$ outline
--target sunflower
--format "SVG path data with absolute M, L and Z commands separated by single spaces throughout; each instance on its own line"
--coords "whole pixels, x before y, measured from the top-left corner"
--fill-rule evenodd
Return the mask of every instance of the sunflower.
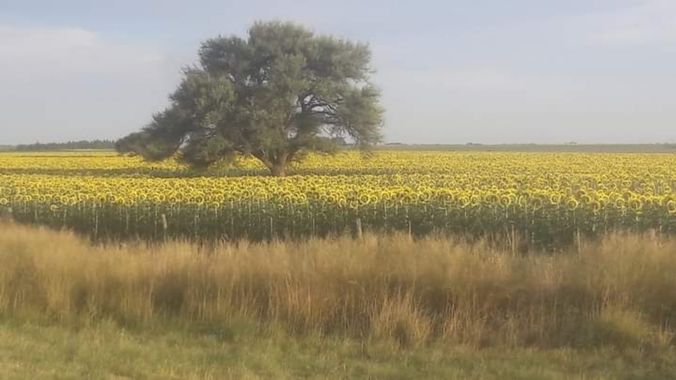
M 675 200 L 672 200 L 668 201 L 666 206 L 669 214 L 672 215 L 676 215 L 676 202 Z
M 566 205 L 567 208 L 572 211 L 577 209 L 579 207 L 579 203 L 575 198 L 571 198 L 567 200 Z
M 633 198 L 629 200 L 628 204 L 629 208 L 636 212 L 641 211 L 643 208 L 643 202 L 638 198 Z
M 593 200 L 589 205 L 593 213 L 595 213 L 595 214 L 601 211 L 602 207 L 602 203 L 597 200 Z

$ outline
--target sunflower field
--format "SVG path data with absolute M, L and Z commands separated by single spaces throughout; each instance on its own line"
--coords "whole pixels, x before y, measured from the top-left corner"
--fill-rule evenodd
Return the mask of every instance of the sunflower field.
M 217 167 L 201 172 L 192 171 L 171 160 L 159 163 L 146 163 L 135 157 L 119 156 L 110 152 L 0 153 L 0 213 L 9 214 L 18 221 L 72 229 L 98 239 L 140 238 L 241 239 L 298 238 L 348 233 L 354 229 L 357 219 L 365 231 L 380 232 L 404 231 L 416 235 L 435 233 L 460 234 L 477 237 L 516 234 L 533 242 L 550 246 L 565 244 L 580 236 L 594 236 L 610 231 L 652 231 L 663 234 L 676 233 L 676 154 L 463 152 L 377 151 L 369 155 L 348 151 L 331 156 L 311 155 L 291 168 L 289 177 L 275 178 L 264 175 L 265 169 L 252 160 L 241 158 L 232 167 Z

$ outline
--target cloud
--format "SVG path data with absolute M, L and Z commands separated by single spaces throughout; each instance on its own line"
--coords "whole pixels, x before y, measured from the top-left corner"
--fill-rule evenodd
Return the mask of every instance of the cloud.
M 594 45 L 613 46 L 635 46 L 655 44 L 676 44 L 676 3 L 672 0 L 647 0 L 641 2 L 637 5 L 588 15 L 580 20 L 591 32 L 588 37 L 590 42 Z
M 429 103 L 432 97 L 442 102 L 452 99 L 469 107 L 484 107 L 487 101 L 496 101 L 494 107 L 512 107 L 525 104 L 530 108 L 536 104 L 544 105 L 567 100 L 585 91 L 587 86 L 569 77 L 541 75 L 516 71 L 507 67 L 480 65 L 474 66 L 448 67 L 438 67 L 422 69 L 405 69 L 389 68 L 377 73 L 377 82 L 382 84 L 387 92 L 402 92 L 403 97 L 415 94 L 425 94 L 425 102 Z
M 383 95 L 386 106 L 386 141 L 403 141 L 421 143 L 449 142 L 458 143 L 471 142 L 494 143 L 521 142 L 555 143 L 569 141 L 592 143 L 625 143 L 670 141 L 674 139 L 673 127 L 674 113 L 673 79 L 660 76 L 637 75 L 613 76 L 585 75 L 562 71 L 537 71 L 506 65 L 485 64 L 470 66 L 429 67 L 424 69 L 404 69 L 387 67 L 378 72 L 376 79 L 383 89 Z
M 143 47 L 110 42 L 102 39 L 94 32 L 78 28 L 25 28 L 0 25 L 0 65 L 14 75 L 43 75 L 47 76 L 60 75 L 67 75 L 100 74 L 126 72 L 133 68 L 149 68 L 164 64 L 165 57 L 158 52 Z
M 166 101 L 166 97 L 178 80 L 181 64 L 164 52 L 154 47 L 109 40 L 97 33 L 86 29 L 63 27 L 53 28 L 0 25 L 0 128 L 3 132 L 0 142 L 10 143 L 85 138 L 116 138 L 138 128 L 145 123 L 153 112 L 159 110 Z

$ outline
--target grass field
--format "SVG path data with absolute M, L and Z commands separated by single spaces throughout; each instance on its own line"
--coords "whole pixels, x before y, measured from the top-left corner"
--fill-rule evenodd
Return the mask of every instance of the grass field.
M 676 373 L 673 326 L 676 314 L 675 241 L 646 236 L 609 236 L 602 242 L 585 242 L 577 249 L 553 255 L 537 252 L 517 254 L 474 243 L 432 237 L 414 242 L 406 236 L 366 236 L 361 240 L 347 239 L 265 243 L 222 243 L 211 248 L 178 241 L 155 246 L 138 243 L 94 245 L 70 233 L 48 231 L 6 223 L 0 224 L 0 372 L 3 378 L 389 378 L 667 379 Z
M 138 329 L 122 328 L 109 321 L 77 327 L 48 323 L 4 321 L 0 322 L 0 371 L 3 379 L 237 379 L 421 379 L 531 379 L 535 380 L 558 379 L 564 380 L 577 379 L 671 379 L 676 371 L 676 357 L 671 350 L 647 351 L 636 349 L 617 350 L 610 348 L 581 350 L 567 349 L 540 350 L 515 348 L 511 349 L 452 347 L 435 345 L 413 350 L 401 350 L 386 343 L 364 346 L 355 341 L 311 337 L 300 339 L 277 332 L 252 334 L 232 332 L 224 335 L 217 332 L 166 325 L 161 327 Z

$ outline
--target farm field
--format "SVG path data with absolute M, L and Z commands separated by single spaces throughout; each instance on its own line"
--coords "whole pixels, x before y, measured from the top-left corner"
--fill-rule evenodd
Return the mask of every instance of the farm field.
M 662 153 L 509 152 L 378 150 L 367 156 L 349 150 L 332 156 L 312 155 L 290 169 L 287 177 L 271 177 L 258 162 L 239 158 L 233 167 L 218 166 L 198 172 L 171 160 L 153 163 L 107 151 L 76 151 L 0 154 L 0 341 L 0 372 L 8 378 L 48 378 L 52 377 L 207 378 L 527 378 L 562 379 L 669 378 L 676 370 L 674 346 L 676 218 L 676 155 Z
M 419 236 L 431 233 L 456 234 L 471 237 L 509 238 L 550 248 L 563 246 L 583 237 L 595 237 L 611 231 L 652 232 L 662 234 L 676 233 L 676 155 L 665 153 L 613 153 L 394 151 L 378 150 L 367 156 L 350 151 L 331 156 L 313 155 L 290 169 L 288 178 L 261 176 L 266 170 L 255 161 L 239 159 L 233 168 L 218 167 L 203 171 L 190 170 L 171 160 L 149 164 L 135 157 L 119 156 L 111 152 L 0 153 L 0 212 L 10 213 L 17 221 L 73 229 L 96 239 L 142 238 L 239 239 L 263 240 L 288 237 L 297 238 L 353 233 L 358 219 L 365 232 L 404 232 Z

